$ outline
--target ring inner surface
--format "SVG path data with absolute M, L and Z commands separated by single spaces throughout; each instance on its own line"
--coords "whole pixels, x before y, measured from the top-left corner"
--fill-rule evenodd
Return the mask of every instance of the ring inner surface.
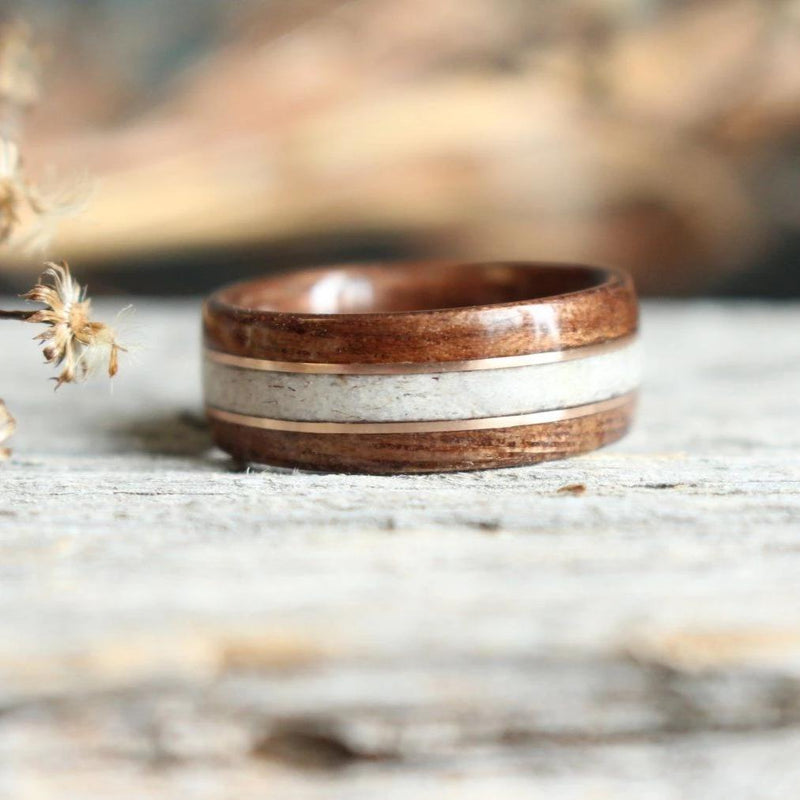
M 223 292 L 221 299 L 231 306 L 252 310 L 308 314 L 346 314 L 430 311 L 529 301 L 595 288 L 608 281 L 608 274 L 601 269 L 581 266 L 561 266 L 513 264 L 419 264 L 400 265 L 358 265 L 326 270 L 311 270 L 272 277 L 232 287 Z

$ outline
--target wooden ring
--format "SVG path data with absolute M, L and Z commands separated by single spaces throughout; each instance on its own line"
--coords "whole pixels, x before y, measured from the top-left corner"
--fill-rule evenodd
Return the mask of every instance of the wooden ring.
M 343 265 L 267 277 L 226 287 L 213 294 L 204 305 L 204 382 L 206 409 L 215 443 L 240 460 L 329 471 L 392 473 L 477 469 L 528 464 L 590 451 L 622 437 L 631 423 L 639 381 L 638 306 L 631 278 L 622 271 L 585 266 L 536 263 L 499 263 L 406 262 L 387 265 Z

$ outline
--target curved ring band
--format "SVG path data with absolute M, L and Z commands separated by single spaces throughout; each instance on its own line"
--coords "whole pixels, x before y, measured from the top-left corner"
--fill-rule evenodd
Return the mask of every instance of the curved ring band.
M 260 279 L 228 287 L 214 294 L 204 306 L 204 381 L 207 411 L 215 441 L 238 459 L 313 469 L 377 472 L 420 472 L 518 465 L 585 452 L 621 437 L 630 425 L 639 378 L 638 311 L 631 280 L 621 272 L 588 267 L 522 263 L 468 264 L 428 262 L 334 267 Z

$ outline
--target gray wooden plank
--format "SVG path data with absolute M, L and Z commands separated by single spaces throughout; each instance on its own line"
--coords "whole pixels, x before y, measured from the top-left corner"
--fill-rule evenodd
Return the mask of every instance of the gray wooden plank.
M 650 304 L 644 317 L 648 373 L 637 430 L 623 443 L 588 457 L 516 470 L 437 476 L 338 476 L 265 469 L 241 471 L 210 447 L 200 421 L 197 303 L 145 302 L 136 313 L 138 350 L 110 391 L 103 383 L 63 388 L 54 396 L 31 340 L 32 327 L 4 323 L 1 393 L 20 423 L 13 460 L 0 468 L 0 787 L 44 795 L 73 784 L 75 796 L 126 796 L 121 775 L 135 776 L 154 795 L 221 796 L 213 786 L 240 787 L 231 796 L 255 796 L 265 780 L 294 796 L 368 796 L 378 786 L 395 787 L 398 795 L 496 796 L 505 791 L 552 797 L 616 796 L 639 787 L 641 797 L 721 796 L 737 782 L 746 787 L 773 763 L 783 777 L 752 796 L 777 797 L 800 788 L 800 772 L 794 762 L 800 723 L 800 306 L 698 303 Z M 576 482 L 587 487 L 580 496 L 558 491 Z

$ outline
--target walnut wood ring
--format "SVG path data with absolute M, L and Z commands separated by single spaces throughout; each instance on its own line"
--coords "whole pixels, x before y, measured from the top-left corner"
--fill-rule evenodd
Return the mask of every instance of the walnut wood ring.
M 638 307 L 631 279 L 621 271 L 584 266 L 535 263 L 492 263 L 409 262 L 389 265 L 343 265 L 262 278 L 220 289 L 204 305 L 204 379 L 206 408 L 215 442 L 239 460 L 331 471 L 390 473 L 477 469 L 528 464 L 586 452 L 621 438 L 631 423 L 639 380 Z

